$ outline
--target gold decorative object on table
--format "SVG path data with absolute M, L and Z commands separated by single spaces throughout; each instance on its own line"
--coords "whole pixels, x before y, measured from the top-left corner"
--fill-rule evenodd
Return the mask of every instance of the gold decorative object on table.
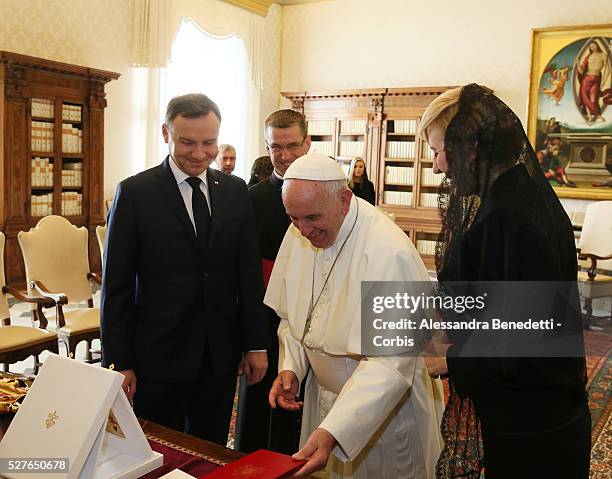
M 0 415 L 5 414 L 16 413 L 23 399 L 27 393 L 31 384 L 32 380 L 24 376 L 15 375 L 10 373 L 0 373 Z

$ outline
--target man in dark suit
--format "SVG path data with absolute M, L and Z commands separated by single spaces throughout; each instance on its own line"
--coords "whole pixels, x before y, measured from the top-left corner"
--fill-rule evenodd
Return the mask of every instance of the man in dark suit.
M 245 374 L 249 383 L 259 382 L 267 369 L 266 350 L 269 346 L 269 333 L 262 325 L 262 276 L 255 238 L 254 218 L 245 183 L 239 178 L 208 168 L 217 155 L 217 145 L 221 116 L 217 105 L 203 94 L 189 94 L 172 99 L 168 105 L 162 132 L 170 153 L 162 164 L 122 181 L 119 185 L 109 214 L 101 302 L 101 321 L 103 364 L 125 374 L 123 387 L 139 417 L 225 445 L 229 426 L 238 364 L 244 352 L 238 371 Z
M 281 191 L 284 173 L 293 161 L 308 152 L 311 141 L 307 133 L 306 117 L 294 110 L 284 109 L 276 111 L 269 115 L 265 122 L 264 129 L 265 142 L 274 168 L 272 176 L 248 189 L 255 211 L 257 232 L 266 285 L 275 259 L 289 223 L 282 200 Z M 248 387 L 246 391 L 246 401 L 242 399 L 238 422 L 240 435 L 239 447 L 242 452 L 251 452 L 261 448 L 266 448 L 290 454 L 298 451 L 299 428 L 298 423 L 299 413 L 277 409 L 272 411 L 269 405 L 268 396 L 272 384 L 278 373 L 278 339 L 276 333 L 280 320 L 273 310 L 265 306 L 269 330 L 274 342 L 268 351 L 270 364 L 266 375 L 260 383 Z

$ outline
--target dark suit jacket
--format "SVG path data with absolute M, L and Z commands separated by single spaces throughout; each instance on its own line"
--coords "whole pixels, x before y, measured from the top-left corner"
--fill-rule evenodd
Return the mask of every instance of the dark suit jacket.
M 134 369 L 138 377 L 167 381 L 182 381 L 196 378 L 206 348 L 212 360 L 213 370 L 218 374 L 225 374 L 235 369 L 242 352 L 268 348 L 269 336 L 262 324 L 263 283 L 252 208 L 244 181 L 239 178 L 208 168 L 208 184 L 212 215 L 212 221 L 209 245 L 205 252 L 199 244 L 167 157 L 162 164 L 120 182 L 108 219 L 101 304 L 101 323 L 103 366 L 114 364 L 115 370 Z
M 256 220 L 256 228 L 261 257 L 273 261 L 275 260 L 282 241 L 290 223 L 282 201 L 281 190 L 283 181 L 273 174 L 265 180 L 264 180 L 249 188 L 249 195 L 252 201 Z

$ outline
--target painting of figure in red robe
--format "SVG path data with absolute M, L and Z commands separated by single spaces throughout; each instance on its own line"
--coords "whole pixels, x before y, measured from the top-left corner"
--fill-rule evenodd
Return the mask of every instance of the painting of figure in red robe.
M 537 100 L 535 118 L 530 113 L 530 123 L 535 120 L 535 135 L 531 137 L 544 174 L 556 189 L 570 190 L 587 188 L 612 193 L 612 37 L 602 33 L 594 35 L 579 35 L 564 44 L 557 43 L 555 48 L 541 48 L 550 56 L 539 58 L 540 64 L 538 68 L 532 65 L 532 75 L 535 67 L 540 76 L 532 77 L 532 91 L 537 86 L 537 98 L 533 92 L 530 100 Z

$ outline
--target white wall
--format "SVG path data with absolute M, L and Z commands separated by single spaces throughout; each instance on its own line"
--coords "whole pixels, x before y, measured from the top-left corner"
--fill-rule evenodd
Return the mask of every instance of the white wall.
M 531 29 L 558 26 L 612 23 L 612 1 L 604 0 L 516 0 L 509 2 L 496 2 L 489 0 L 336 0 L 317 4 L 285 7 L 283 30 L 282 91 L 292 91 L 442 85 L 460 85 L 473 82 L 486 84 L 516 112 L 526 126 L 528 92 L 530 72 Z

